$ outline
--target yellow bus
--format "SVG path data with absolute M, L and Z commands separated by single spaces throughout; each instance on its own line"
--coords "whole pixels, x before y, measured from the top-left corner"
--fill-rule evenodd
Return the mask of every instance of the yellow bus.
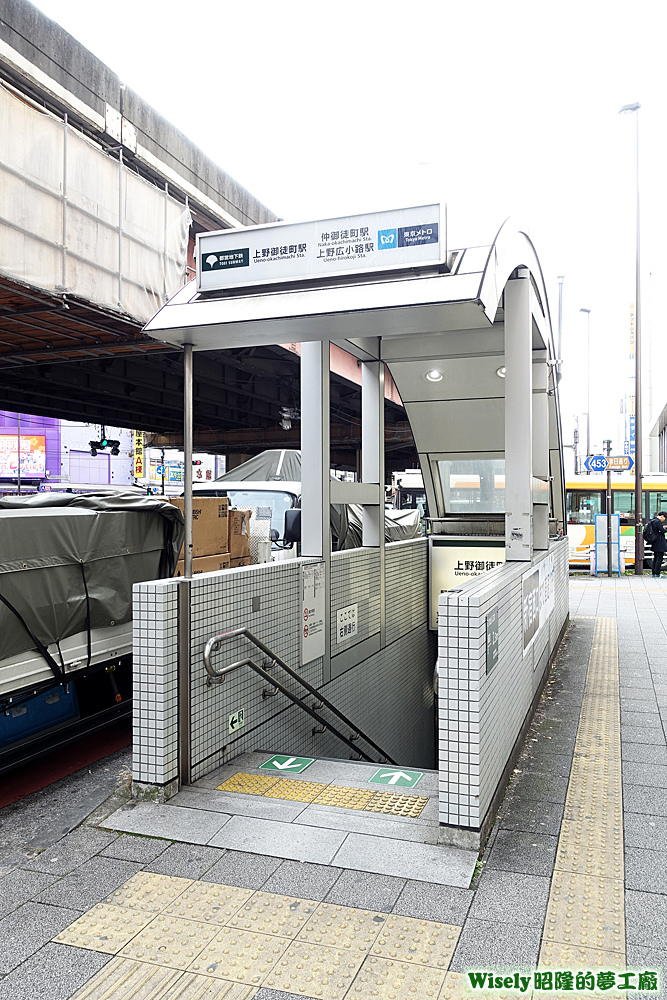
M 607 513 L 606 496 L 606 476 L 594 475 L 574 475 L 566 481 L 566 515 L 570 566 L 589 566 L 589 547 L 594 544 L 594 515 Z M 625 556 L 626 566 L 634 565 L 635 482 L 631 474 L 620 475 L 613 472 L 611 481 L 612 495 L 612 513 L 620 514 L 621 549 Z M 667 474 L 653 474 L 643 479 L 642 502 L 642 518 L 644 522 L 658 511 L 667 509 Z

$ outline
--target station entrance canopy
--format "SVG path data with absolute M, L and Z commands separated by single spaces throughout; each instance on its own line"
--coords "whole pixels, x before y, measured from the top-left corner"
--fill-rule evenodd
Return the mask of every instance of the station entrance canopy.
M 169 344 L 207 350 L 302 342 L 302 448 L 304 455 L 303 554 L 321 555 L 326 546 L 328 500 L 362 503 L 365 509 L 365 544 L 381 544 L 378 515 L 383 481 L 381 385 L 386 364 L 402 397 L 420 458 L 431 514 L 442 520 L 445 531 L 467 532 L 454 526 L 457 514 L 504 516 L 506 559 L 530 562 L 534 551 L 548 548 L 549 532 L 563 530 L 562 448 L 554 347 L 545 286 L 537 254 L 526 232 L 509 221 L 503 225 L 490 246 L 448 250 L 445 215 L 437 205 L 294 225 L 278 224 L 199 235 L 196 280 L 175 294 L 146 326 L 147 334 Z M 362 366 L 362 483 L 329 485 L 328 364 L 330 342 L 356 356 Z M 460 505 L 460 490 L 474 485 L 475 504 Z

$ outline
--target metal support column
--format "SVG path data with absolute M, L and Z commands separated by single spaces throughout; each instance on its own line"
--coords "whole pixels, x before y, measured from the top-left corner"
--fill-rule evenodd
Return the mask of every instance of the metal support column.
M 323 661 L 323 682 L 329 681 L 331 673 L 330 658 L 331 654 L 329 621 L 331 600 L 330 588 L 331 554 L 330 509 L 330 341 L 302 343 L 301 352 L 301 440 L 302 476 L 301 554 L 305 557 L 317 557 L 325 562 L 325 653 Z
M 532 476 L 549 485 L 549 409 L 548 404 L 549 368 L 547 364 L 547 356 L 545 351 L 533 352 L 532 367 Z M 533 503 L 533 550 L 549 550 L 549 502 Z M 551 491 L 547 488 L 544 492 L 544 499 L 548 499 Z M 556 378 L 554 370 L 554 387 Z
M 185 529 L 184 552 L 184 576 L 188 578 L 192 577 L 193 539 L 192 510 L 193 495 L 192 490 L 193 420 L 193 346 L 187 343 L 184 347 L 184 511 Z
M 517 277 L 507 282 L 504 295 L 505 361 L 505 432 L 506 560 L 530 562 L 532 558 L 532 327 L 529 269 L 519 268 Z
M 179 787 L 190 784 L 191 776 L 190 695 L 190 583 L 190 579 L 182 579 L 178 585 L 178 751 L 178 767 Z
M 383 648 L 385 643 L 385 544 L 384 521 L 384 487 L 385 473 L 384 450 L 384 383 L 385 371 L 383 362 L 361 362 L 362 386 L 362 447 L 361 480 L 364 484 L 379 484 L 379 505 L 363 505 L 362 512 L 363 546 L 378 547 L 380 551 L 380 598 L 381 620 L 381 643 Z

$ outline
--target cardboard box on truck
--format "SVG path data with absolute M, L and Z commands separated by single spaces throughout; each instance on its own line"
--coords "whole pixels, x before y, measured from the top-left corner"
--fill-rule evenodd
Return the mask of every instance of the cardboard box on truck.
M 252 559 L 250 555 L 246 556 L 240 557 L 231 557 L 231 568 L 250 565 L 252 564 Z
M 228 552 L 229 524 L 229 498 L 213 497 L 194 497 L 193 502 L 193 559 L 216 554 Z M 184 507 L 184 498 L 169 498 L 171 503 L 177 506 L 183 513 Z
M 233 509 L 229 511 L 229 552 L 232 559 L 239 558 L 250 557 L 250 526 L 251 510 Z
M 230 568 L 230 558 L 229 553 L 221 553 L 219 554 L 196 558 L 193 558 L 193 575 L 196 575 Z M 181 577 L 184 575 L 184 561 L 180 560 L 176 566 L 174 576 Z

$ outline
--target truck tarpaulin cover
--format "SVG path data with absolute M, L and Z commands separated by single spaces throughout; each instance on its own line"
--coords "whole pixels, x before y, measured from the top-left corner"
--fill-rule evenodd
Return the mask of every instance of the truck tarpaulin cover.
M 20 614 L 25 626 L 8 607 L 0 602 L 0 660 L 36 647 L 25 625 L 45 646 L 91 628 L 122 624 L 132 619 L 132 584 L 171 575 L 184 538 L 183 516 L 177 507 L 156 498 L 124 494 L 93 494 L 42 493 L 26 498 L 0 498 L 0 594 Z

